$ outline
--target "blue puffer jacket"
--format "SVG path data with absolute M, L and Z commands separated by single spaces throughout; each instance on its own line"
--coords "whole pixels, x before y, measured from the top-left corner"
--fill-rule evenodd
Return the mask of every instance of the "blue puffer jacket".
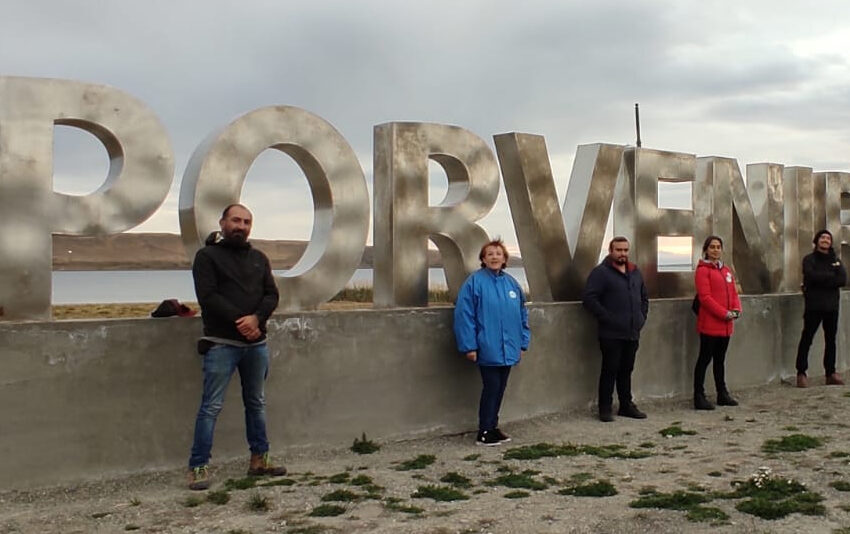
M 469 276 L 462 286 L 457 299 L 454 314 L 454 329 L 458 350 L 462 353 L 477 351 L 477 363 L 482 366 L 513 366 L 520 361 L 520 352 L 528 348 L 530 340 L 530 332 L 524 294 L 518 282 L 510 275 L 502 271 L 495 273 L 489 269 L 483 268 Z
M 594 315 L 598 321 L 598 337 L 605 339 L 614 339 L 637 340 L 648 315 L 649 302 L 646 288 L 639 270 L 633 263 L 628 263 L 625 274 L 612 265 L 610 258 L 606 257 L 599 265 L 592 270 L 587 280 L 583 293 L 583 306 Z

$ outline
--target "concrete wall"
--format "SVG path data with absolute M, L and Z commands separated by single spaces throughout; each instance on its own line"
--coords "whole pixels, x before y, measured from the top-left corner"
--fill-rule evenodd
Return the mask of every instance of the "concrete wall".
M 133 471 L 186 465 L 201 388 L 200 358 L 193 350 L 201 328 L 200 318 L 0 323 L 0 488 L 27 487 Z M 291 446 L 348 444 L 363 432 L 377 440 L 426 432 L 443 433 L 475 430 L 480 382 L 476 368 L 458 355 L 453 345 L 451 308 L 433 308 L 299 313 L 276 315 L 270 323 L 271 372 L 266 389 L 269 433 L 273 453 Z M 533 346 L 512 374 L 502 412 L 503 422 L 593 405 L 600 361 L 594 323 L 578 303 L 530 305 Z M 796 345 L 802 324 L 802 299 L 798 294 L 744 297 L 744 313 L 729 348 L 726 377 L 733 391 L 793 375 Z M 689 395 L 698 342 L 689 298 L 653 300 L 633 375 L 636 400 Z M 213 461 L 247 455 L 238 378 L 232 384 L 217 428 Z M 848 367 L 846 352 L 850 310 L 842 311 L 839 333 L 839 371 Z M 811 375 L 820 376 L 822 343 L 819 335 L 811 352 Z M 847 308 L 850 293 L 842 294 L 842 307 Z

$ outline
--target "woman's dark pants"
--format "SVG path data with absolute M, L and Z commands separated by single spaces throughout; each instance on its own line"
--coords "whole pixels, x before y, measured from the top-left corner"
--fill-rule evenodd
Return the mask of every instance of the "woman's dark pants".
M 512 366 L 479 366 L 483 385 L 480 401 L 479 410 L 479 431 L 489 431 L 498 427 L 498 415 L 510 372 Z
M 713 372 L 716 391 L 719 394 L 727 392 L 725 380 L 725 357 L 729 342 L 730 337 L 726 336 L 711 336 L 700 333 L 700 347 L 699 354 L 694 373 L 694 395 L 705 395 L 704 385 L 705 376 L 709 363 L 713 361 Z

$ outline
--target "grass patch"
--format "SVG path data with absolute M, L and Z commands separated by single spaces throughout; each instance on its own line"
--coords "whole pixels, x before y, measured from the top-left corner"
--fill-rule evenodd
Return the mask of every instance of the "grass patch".
M 279 479 L 272 480 L 255 485 L 258 487 L 263 487 L 286 486 L 291 486 L 297 483 L 296 480 L 289 478 L 283 478 Z
M 348 482 L 350 478 L 350 474 L 346 472 L 342 473 L 335 474 L 327 478 L 327 481 L 330 483 L 339 484 Z
M 533 479 L 533 474 L 529 472 L 523 472 L 521 473 L 508 473 L 500 476 L 490 482 L 491 485 L 499 485 L 516 489 L 529 489 L 537 491 L 546 489 L 549 486 L 544 482 Z
M 196 507 L 204 503 L 204 498 L 197 496 L 190 496 L 182 501 L 182 505 L 187 508 L 191 508 Z
M 92 519 L 98 519 L 103 518 L 111 514 L 108 512 L 96 512 L 91 514 Z
M 140 530 L 141 528 L 140 526 L 133 524 L 126 524 L 124 528 L 125 531 L 131 531 Z
M 850 482 L 842 480 L 838 480 L 830 483 L 829 486 L 839 491 L 844 492 L 850 491 Z
M 534 460 L 546 457 L 576 456 L 580 454 L 592 455 L 602 458 L 613 458 L 630 459 L 643 458 L 653 455 L 645 451 L 629 451 L 622 445 L 612 444 L 599 446 L 567 444 L 557 445 L 544 442 L 532 445 L 508 449 L 503 456 L 504 459 L 529 460 Z
M 793 513 L 800 513 L 806 515 L 825 515 L 825 507 L 819 503 L 824 499 L 818 494 L 810 491 L 802 484 L 793 480 L 771 475 L 769 469 L 763 467 L 757 474 L 743 482 L 737 481 L 733 483 L 734 491 L 725 497 L 732 498 L 742 498 L 746 499 L 736 505 L 736 510 L 770 520 L 778 519 Z
M 653 508 L 679 510 L 688 510 L 698 505 L 709 501 L 709 497 L 703 494 L 678 490 L 671 493 L 660 493 L 654 490 L 651 490 L 629 504 L 633 508 Z
M 366 475 L 358 475 L 349 481 L 350 484 L 356 486 L 366 486 L 372 484 L 373 482 L 372 478 Z
M 603 497 L 612 496 L 618 494 L 616 488 L 608 480 L 601 480 L 584 484 L 578 484 L 562 489 L 558 493 L 562 495 L 568 495 L 582 497 Z
M 727 521 L 730 517 L 722 510 L 715 507 L 694 506 L 688 509 L 686 516 L 689 521 L 696 522 L 705 522 L 718 523 Z
M 471 454 L 462 458 L 463 461 L 474 461 L 478 459 L 482 455 L 478 454 Z
M 380 450 L 380 446 L 370 440 L 367 439 L 365 432 L 362 435 L 361 439 L 355 438 L 353 444 L 350 449 L 354 452 L 358 454 L 371 454 L 376 452 Z
M 358 495 L 348 490 L 342 489 L 328 493 L 321 497 L 322 502 L 346 502 L 355 501 L 359 499 Z
M 816 437 L 803 434 L 793 434 L 777 439 L 767 440 L 762 446 L 761 450 L 766 453 L 793 452 L 799 452 L 823 446 L 823 439 Z
M 396 470 L 401 471 L 417 470 L 424 469 L 432 464 L 436 461 L 436 457 L 433 455 L 420 455 L 413 459 L 405 461 L 395 468 Z
M 321 504 L 321 505 L 314 507 L 309 514 L 309 516 L 316 517 L 331 517 L 340 515 L 346 512 L 346 508 L 342 506 L 331 504 Z
M 790 425 L 783 427 L 783 430 L 791 432 L 795 432 L 799 431 L 799 428 L 793 425 Z
M 455 472 L 449 472 L 440 479 L 441 482 L 447 483 L 455 487 L 462 488 L 470 488 L 472 485 L 471 480 L 468 478 Z
M 683 429 L 679 424 L 673 424 L 670 426 L 660 430 L 659 434 L 667 438 L 676 437 L 686 435 L 697 435 L 696 431 Z
M 445 502 L 461 500 L 468 500 L 469 496 L 458 490 L 448 486 L 426 485 L 428 486 L 419 486 L 417 491 L 410 496 L 413 498 L 429 498 L 438 501 Z
M 221 490 L 217 491 L 209 492 L 206 497 L 206 501 L 218 505 L 223 505 L 228 503 L 230 499 L 230 495 L 226 491 Z
M 639 444 L 637 447 L 650 449 L 655 447 L 656 445 L 655 443 L 650 441 L 646 441 Z
M 833 451 L 828 454 L 829 459 L 830 458 L 844 458 L 850 456 L 850 453 L 849 453 L 845 451 Z
M 395 498 L 387 498 L 384 502 L 384 507 L 388 510 L 409 514 L 416 515 L 424 513 L 424 509 L 416 506 L 404 504 L 401 499 Z
M 138 498 L 135 497 L 130 500 L 129 504 L 134 507 L 137 506 L 138 506 L 143 502 Z
M 250 511 L 257 512 L 265 512 L 270 509 L 270 505 L 269 501 L 267 497 L 258 492 L 253 494 L 252 494 L 246 504 L 246 508 Z
M 230 478 L 225 481 L 224 485 L 226 490 L 244 490 L 252 488 L 256 486 L 257 481 L 257 477 L 245 477 L 240 479 L 234 479 Z
M 712 471 L 706 474 L 709 476 L 712 477 L 722 477 L 722 472 L 718 471 Z
M 517 490 L 506 493 L 503 497 L 509 499 L 515 499 L 526 498 L 530 496 L 530 493 L 525 491 Z

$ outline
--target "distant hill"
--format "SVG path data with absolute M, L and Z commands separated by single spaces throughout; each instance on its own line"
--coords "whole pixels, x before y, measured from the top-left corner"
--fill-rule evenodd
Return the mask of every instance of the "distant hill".
M 185 252 L 179 235 L 166 233 L 124 233 L 101 237 L 83 237 L 57 234 L 53 236 L 53 270 L 182 270 L 191 268 L 191 263 Z M 290 269 L 302 255 L 307 245 L 307 241 L 289 240 L 270 240 L 250 239 L 251 243 L 268 255 L 274 269 Z M 373 251 L 371 246 L 367 246 L 360 263 L 360 268 L 372 268 Z M 429 262 L 431 267 L 442 267 L 440 253 L 435 250 L 429 250 Z M 519 266 L 519 260 L 511 257 L 511 266 Z

